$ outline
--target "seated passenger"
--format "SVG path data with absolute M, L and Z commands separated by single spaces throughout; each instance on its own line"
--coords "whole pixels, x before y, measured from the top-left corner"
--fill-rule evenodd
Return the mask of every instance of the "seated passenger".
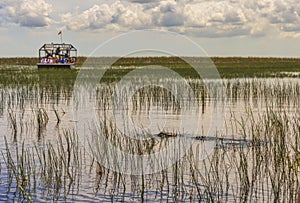
M 75 58 L 71 58 L 71 63 L 75 63 Z
M 49 62 L 51 64 L 54 62 L 52 57 L 51 59 L 50 57 Z

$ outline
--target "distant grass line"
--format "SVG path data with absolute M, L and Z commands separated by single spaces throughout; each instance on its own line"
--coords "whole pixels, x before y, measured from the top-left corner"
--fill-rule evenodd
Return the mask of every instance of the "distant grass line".
M 0 66 L 5 66 L 22 65 L 28 65 L 28 66 L 32 65 L 36 65 L 37 61 L 38 63 L 38 58 L 34 57 L 11 57 L 9 58 L 0 58 Z
M 269 66 L 276 66 L 284 64 L 292 64 L 300 66 L 300 58 L 290 58 L 256 57 L 210 57 L 217 67 L 231 67 L 231 65 L 235 65 L 237 67 L 247 67 L 247 65 L 253 65 L 262 67 Z M 137 65 L 174 64 L 183 64 L 188 65 L 185 61 L 179 57 L 127 57 L 123 58 L 115 57 L 93 57 L 99 61 L 103 60 L 103 62 L 109 60 L 113 60 L 117 61 L 113 64 L 120 66 Z M 7 65 L 29 65 L 34 66 L 39 62 L 37 57 L 6 57 L 4 58 L 0 58 L 0 66 Z M 77 65 L 80 66 L 86 61 L 87 57 L 83 56 L 77 57 Z M 202 59 L 199 57 L 184 57 L 192 60 L 196 60 Z
M 300 73 L 300 58 L 288 58 L 244 57 L 212 57 L 210 58 L 215 65 L 219 72 L 221 77 L 233 78 L 234 77 L 285 77 L 286 73 L 295 72 Z M 190 68 L 192 66 L 181 58 L 187 59 L 194 64 L 202 64 L 207 62 L 207 58 L 195 57 L 127 57 L 123 58 L 115 57 L 94 57 L 88 58 L 84 56 L 77 57 L 77 67 L 88 66 L 88 64 L 92 64 L 108 65 L 112 67 L 106 74 L 110 77 L 121 77 L 132 70 L 137 66 L 157 65 L 167 67 L 173 69 L 181 75 L 187 77 L 195 77 L 197 74 L 195 70 Z M 0 68 L 5 68 L 23 66 L 31 66 L 35 67 L 38 62 L 38 57 L 12 57 L 10 58 L 0 58 Z M 300 77 L 299 75 L 293 77 Z
M 17 65 L 32 66 L 36 66 L 36 65 L 39 61 L 38 57 L 2 57 L 4 58 L 0 58 L 0 67 L 19 66 Z M 81 66 L 83 64 L 87 57 L 78 57 L 77 60 L 78 65 Z

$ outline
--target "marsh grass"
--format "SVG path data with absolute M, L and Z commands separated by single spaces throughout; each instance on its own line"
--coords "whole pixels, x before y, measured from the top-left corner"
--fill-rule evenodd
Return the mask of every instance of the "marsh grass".
M 42 187 L 53 200 L 57 200 L 62 196 L 67 196 L 72 188 L 75 187 L 75 183 L 79 181 L 80 175 L 78 172 L 81 166 L 79 159 L 82 159 L 82 151 L 79 146 L 77 138 L 70 132 L 65 131 L 59 138 L 56 144 L 45 143 L 45 145 L 35 144 L 35 146 L 29 148 L 25 146 L 24 141 L 20 146 L 16 144 L 14 149 L 10 147 L 6 139 L 5 138 L 6 152 L 1 154 L 5 161 L 7 171 L 9 178 L 10 185 L 15 183 L 17 187 L 15 192 L 20 193 L 18 198 L 24 198 L 25 201 L 33 202 L 33 198 L 32 195 L 40 189 L 36 187 Z
M 293 166 L 294 159 L 289 157 L 290 151 L 289 145 L 295 147 L 293 141 L 287 138 L 291 135 L 299 136 L 299 131 L 286 131 L 286 128 L 296 129 L 300 126 L 292 120 L 288 119 L 284 112 L 275 112 L 270 108 L 267 113 L 261 114 L 259 119 L 255 119 L 249 114 L 250 123 L 234 123 L 243 131 L 243 136 L 252 138 L 253 147 L 234 147 L 229 150 L 227 149 L 217 148 L 213 154 L 207 160 L 201 161 L 198 160 L 196 154 L 187 157 L 181 161 L 174 164 L 166 173 L 162 172 L 162 179 L 164 183 L 157 188 L 159 191 L 168 190 L 174 201 L 187 198 L 187 190 L 191 196 L 189 198 L 209 202 L 220 201 L 253 202 L 251 201 L 266 202 L 294 202 L 296 197 L 298 177 L 296 170 Z M 191 194 L 187 186 L 192 182 L 193 190 L 197 192 Z M 141 176 L 139 180 L 142 188 L 146 187 Z M 257 144 L 259 140 L 264 140 L 266 145 Z M 186 178 L 186 173 L 190 174 L 189 178 Z M 189 170 L 184 169 L 187 165 Z M 299 139 L 298 136 L 292 139 Z
M 292 74 L 300 72 L 300 59 L 296 58 L 274 58 L 252 57 L 211 57 L 211 61 L 214 63 L 222 78 L 249 77 L 299 77 L 299 74 Z M 186 78 L 199 78 L 198 74 L 190 67 L 192 66 L 182 59 L 187 59 L 194 64 L 201 64 L 203 58 L 199 57 L 126 57 L 122 58 L 116 57 L 78 57 L 77 62 L 77 67 L 79 68 L 83 66 L 89 66 L 89 64 L 100 66 L 104 66 L 108 65 L 112 67 L 106 74 L 106 79 L 110 81 L 113 77 L 118 80 L 124 75 L 136 67 L 154 65 L 158 65 L 170 68 Z M 32 67 L 29 70 L 36 66 L 39 58 L 14 57 L 16 58 L 0 58 L 0 66 L 2 71 L 12 67 L 19 69 L 21 67 L 26 67 L 21 70 L 23 71 L 27 71 L 28 67 Z
M 11 126 L 13 133 L 13 137 L 15 141 L 17 138 L 17 123 L 16 116 L 11 109 L 10 111 L 9 109 L 8 116 L 9 114 L 9 118 L 11 125 Z
M 70 201 L 76 196 L 92 190 L 92 196 L 85 195 L 91 201 L 147 201 L 156 200 L 177 202 L 182 201 L 209 202 L 296 202 L 299 184 L 300 157 L 299 141 L 300 135 L 299 104 L 300 84 L 289 80 L 275 79 L 266 81 L 257 79 L 235 79 L 223 81 L 227 100 L 232 106 L 250 103 L 260 108 L 259 111 L 255 108 L 238 109 L 244 113 L 232 112 L 227 120 L 225 132 L 216 133 L 217 137 L 232 135 L 232 139 L 240 138 L 249 141 L 249 146 L 238 142 L 235 144 L 224 142 L 220 145 L 216 145 L 212 154 L 203 160 L 199 156 L 199 151 L 204 141 L 195 139 L 195 144 L 184 158 L 175 163 L 171 167 L 156 173 L 142 176 L 118 173 L 104 167 L 86 152 L 79 142 L 78 136 L 59 113 L 63 103 L 69 105 L 77 72 L 57 71 L 59 72 L 26 70 L 21 77 L 18 72 L 3 71 L 5 77 L 1 78 L 0 99 L 4 116 L 9 119 L 11 131 L 5 139 L 5 150 L 1 151 L 3 159 L 0 172 L 10 200 L 34 202 L 41 199 L 47 201 Z M 109 117 L 103 117 L 107 111 L 111 110 L 114 104 L 111 95 L 114 90 L 113 86 L 101 84 L 97 88 L 98 113 L 100 122 L 95 124 L 95 128 L 104 135 L 106 140 L 125 152 L 137 154 L 150 154 L 169 144 L 176 136 L 162 138 L 151 135 L 146 135 L 148 139 L 143 141 L 135 141 L 120 132 Z M 130 104 L 126 103 L 137 114 L 144 111 L 148 113 L 152 107 L 161 106 L 164 111 L 176 114 L 182 107 L 174 97 L 163 88 L 141 88 L 133 97 Z M 203 112 L 207 111 L 213 102 L 214 93 L 210 93 L 201 81 L 192 78 L 187 81 L 191 85 L 197 101 Z M 46 139 L 54 132 L 49 130 L 51 122 L 57 124 L 59 134 L 50 141 Z M 40 139 L 33 139 L 26 143 L 24 133 L 36 138 L 36 134 L 31 132 L 38 132 Z M 129 93 L 129 89 L 123 89 L 122 98 L 126 98 Z M 177 136 L 183 136 L 180 132 L 175 132 Z M 212 81 L 205 85 L 214 85 Z
M 291 118 L 285 113 L 270 109 L 265 113 L 260 114 L 258 119 L 254 118 L 250 111 L 248 115 L 249 122 L 236 122 L 240 118 L 236 118 L 231 122 L 241 130 L 242 136 L 251 139 L 253 145 L 246 147 L 237 145 L 230 148 L 215 148 L 214 153 L 205 160 L 201 160 L 193 150 L 183 159 L 175 164 L 170 168 L 155 174 L 139 176 L 132 176 L 114 172 L 101 166 L 98 162 L 92 159 L 89 171 L 95 174 L 95 194 L 109 192 L 111 197 L 114 201 L 127 200 L 125 196 L 129 191 L 135 200 L 146 201 L 148 193 L 153 191 L 162 197 L 174 201 L 192 200 L 196 201 L 215 202 L 233 201 L 238 202 L 294 202 L 299 180 L 298 172 L 299 168 L 298 151 L 299 146 L 295 140 L 299 140 L 299 119 L 295 117 Z M 6 151 L 3 155 L 10 175 L 9 180 L 16 183 L 21 196 L 28 201 L 32 200 L 31 195 L 34 191 L 34 185 L 42 185 L 55 202 L 63 195 L 66 199 L 76 181 L 81 182 L 80 175 L 83 171 L 82 165 L 83 152 L 78 143 L 78 139 L 74 133 L 67 131 L 59 137 L 56 145 L 48 143 L 44 145 L 37 145 L 33 148 L 25 148 L 23 143 L 19 148 L 17 144 L 14 151 L 6 141 Z M 151 144 L 127 142 L 127 138 L 114 132 L 114 126 L 108 126 L 102 125 L 103 132 L 111 132 L 106 135 L 108 141 L 124 150 L 136 153 L 150 153 L 155 145 L 163 145 L 159 142 L 167 142 L 171 138 L 157 139 Z M 104 128 L 113 128 L 109 131 Z M 129 144 L 133 147 L 127 148 Z M 262 140 L 265 144 L 261 145 Z
M 40 108 L 37 113 L 37 117 L 38 129 L 38 137 L 40 137 L 42 133 L 42 131 L 46 128 L 47 122 L 48 124 L 49 118 L 47 112 L 44 110 L 46 109 Z

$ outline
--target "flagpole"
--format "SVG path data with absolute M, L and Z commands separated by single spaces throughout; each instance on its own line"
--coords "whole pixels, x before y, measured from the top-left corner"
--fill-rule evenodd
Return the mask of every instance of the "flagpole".
M 58 35 L 60 35 L 60 39 L 62 45 L 63 42 L 62 35 L 62 31 L 60 31 L 59 30 Z

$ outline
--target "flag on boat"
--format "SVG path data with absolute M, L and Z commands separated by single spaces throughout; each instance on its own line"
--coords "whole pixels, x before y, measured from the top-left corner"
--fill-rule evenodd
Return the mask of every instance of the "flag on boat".
M 60 31 L 59 30 L 58 35 L 61 35 L 62 33 L 62 31 Z

